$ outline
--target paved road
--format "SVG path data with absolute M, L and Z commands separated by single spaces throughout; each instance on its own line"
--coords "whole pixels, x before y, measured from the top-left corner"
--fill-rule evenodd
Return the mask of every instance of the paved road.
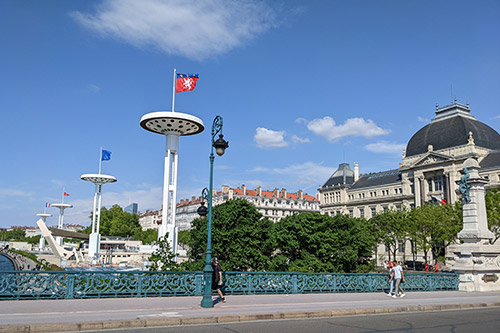
M 215 333 L 222 332 L 245 333 L 285 332 L 290 333 L 317 332 L 340 333 L 363 332 L 403 332 L 434 333 L 452 332 L 456 333 L 485 332 L 500 332 L 500 307 L 475 309 L 402 313 L 392 314 L 357 316 L 347 316 L 327 318 L 284 320 L 233 323 L 224 324 L 192 325 L 169 327 L 160 327 L 137 329 L 105 330 L 101 332 L 148 333 L 166 333 L 170 332 L 187 333 Z
M 469 293 L 454 291 L 440 292 L 408 292 L 405 298 L 394 299 L 382 293 L 278 295 L 249 295 L 227 296 L 227 303 L 216 304 L 214 308 L 206 309 L 199 307 L 201 297 L 177 297 L 98 299 L 0 301 L 0 332 L 11 332 L 15 328 L 21 331 L 53 332 L 132 327 L 145 327 L 245 321 L 254 320 L 303 318 L 314 317 L 327 317 L 356 314 L 366 314 L 468 308 L 487 306 L 500 306 L 500 292 Z

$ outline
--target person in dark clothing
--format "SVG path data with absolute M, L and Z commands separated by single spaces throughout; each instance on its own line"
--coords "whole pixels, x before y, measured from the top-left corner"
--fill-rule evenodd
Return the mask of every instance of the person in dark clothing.
M 227 302 L 221 290 L 222 284 L 223 286 L 222 277 L 222 270 L 220 266 L 216 257 L 213 257 L 211 261 L 212 269 L 213 269 L 212 276 L 212 289 L 217 291 L 223 303 Z

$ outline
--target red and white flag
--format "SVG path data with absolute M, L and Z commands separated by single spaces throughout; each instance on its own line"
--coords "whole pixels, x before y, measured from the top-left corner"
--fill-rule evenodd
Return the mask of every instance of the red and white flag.
M 190 91 L 194 90 L 195 87 L 198 79 L 199 78 L 198 74 L 178 74 L 177 72 L 176 85 L 176 93 L 186 91 Z

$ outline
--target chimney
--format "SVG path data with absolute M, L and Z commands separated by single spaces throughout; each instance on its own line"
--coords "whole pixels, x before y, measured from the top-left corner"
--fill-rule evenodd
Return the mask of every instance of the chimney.
M 279 192 L 278 188 L 275 188 L 273 191 L 273 195 L 277 198 L 279 198 Z
M 191 200 L 193 203 L 196 199 L 196 197 L 194 196 L 192 196 Z
M 222 185 L 222 194 L 228 194 L 229 190 L 229 186 L 225 185 Z
M 284 188 L 282 188 L 281 193 L 282 198 L 286 199 L 287 197 L 287 190 Z
M 356 182 L 359 178 L 359 165 L 356 161 L 354 164 L 354 182 Z
M 229 200 L 233 199 L 234 195 L 234 193 L 233 189 L 229 189 L 228 196 L 228 200 Z
M 258 196 L 262 196 L 262 188 L 260 185 L 256 190 Z
M 303 191 L 302 190 L 298 190 L 297 194 L 299 199 L 299 200 L 303 200 Z
M 246 195 L 246 187 L 243 183 L 241 187 L 242 195 Z

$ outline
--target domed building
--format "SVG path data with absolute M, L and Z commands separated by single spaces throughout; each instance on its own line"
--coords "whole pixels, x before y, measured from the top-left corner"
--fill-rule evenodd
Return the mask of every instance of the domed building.
M 469 105 L 460 104 L 456 100 L 453 104 L 436 108 L 434 119 L 411 137 L 404 152 L 399 168 L 382 172 L 359 175 L 359 166 L 355 162 L 353 171 L 347 163 L 340 164 L 338 168 L 319 190 L 321 212 L 328 215 L 347 214 L 353 217 L 371 218 L 375 213 L 388 209 L 400 209 L 404 206 L 408 208 L 420 206 L 429 201 L 438 201 L 444 203 L 452 203 L 458 200 L 460 195 L 456 181 L 459 180 L 463 162 L 470 157 L 476 158 L 481 166 L 480 175 L 489 181 L 485 188 L 500 187 L 500 134 L 487 125 L 477 120 L 471 114 Z

